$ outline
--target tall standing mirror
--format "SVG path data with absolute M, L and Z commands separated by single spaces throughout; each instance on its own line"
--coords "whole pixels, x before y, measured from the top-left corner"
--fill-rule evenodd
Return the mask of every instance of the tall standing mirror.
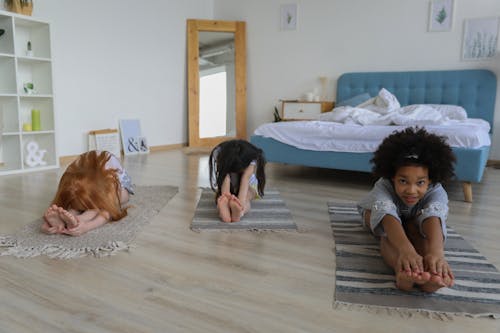
M 212 147 L 225 140 L 237 138 L 246 139 L 246 51 L 245 22 L 237 21 L 202 20 L 189 19 L 187 23 L 188 67 L 188 111 L 189 147 Z

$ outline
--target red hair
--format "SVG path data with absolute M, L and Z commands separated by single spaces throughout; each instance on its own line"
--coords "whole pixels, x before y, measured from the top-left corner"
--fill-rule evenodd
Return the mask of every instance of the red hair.
M 103 210 L 109 213 L 112 221 L 117 221 L 126 216 L 128 207 L 122 207 L 120 201 L 121 186 L 117 174 L 116 169 L 106 169 L 106 164 L 111 156 L 108 152 L 91 151 L 80 155 L 77 159 L 68 166 L 61 179 L 55 197 L 51 203 L 66 209 L 73 209 L 79 211 L 83 211 L 93 209 Z

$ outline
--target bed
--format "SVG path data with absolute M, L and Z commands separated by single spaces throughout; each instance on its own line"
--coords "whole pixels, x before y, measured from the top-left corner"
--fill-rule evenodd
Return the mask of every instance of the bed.
M 492 134 L 497 82 L 495 74 L 488 70 L 450 70 L 446 71 L 377 72 L 369 72 L 347 73 L 340 76 L 337 83 L 336 101 L 343 101 L 364 93 L 375 96 L 384 88 L 393 94 L 402 106 L 421 104 L 456 105 L 465 108 L 468 118 L 477 118 L 488 126 L 485 136 L 465 146 L 450 144 L 457 158 L 455 168 L 456 180 L 462 182 L 465 201 L 472 202 L 472 183 L 477 183 L 481 181 L 489 154 Z M 300 124 L 288 124 L 288 122 L 261 125 L 250 138 L 250 142 L 264 150 L 267 161 L 307 166 L 366 172 L 371 172 L 372 166 L 370 162 L 375 148 L 368 148 L 355 151 L 343 151 L 323 147 L 336 140 L 324 140 L 324 144 L 319 144 L 320 149 L 294 144 L 289 144 L 279 136 L 267 134 L 263 129 L 276 127 L 283 128 Z M 310 131 L 315 135 L 320 127 L 326 125 L 319 121 L 305 122 L 297 137 L 306 137 Z M 366 139 L 371 133 L 370 125 L 365 127 L 365 134 L 351 139 L 367 146 Z M 387 126 L 391 133 L 396 127 Z M 473 132 L 471 129 L 464 132 Z

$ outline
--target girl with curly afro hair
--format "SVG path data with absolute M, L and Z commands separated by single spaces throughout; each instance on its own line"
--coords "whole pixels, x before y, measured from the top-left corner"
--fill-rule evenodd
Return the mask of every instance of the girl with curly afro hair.
M 409 128 L 391 134 L 385 138 L 376 151 L 372 160 L 374 174 L 380 177 L 369 194 L 358 203 L 358 209 L 362 215 L 364 223 L 376 236 L 380 236 L 380 252 L 386 263 L 394 269 L 396 277 L 396 284 L 399 289 L 409 291 L 415 286 L 427 292 L 433 292 L 443 287 L 449 287 L 453 285 L 454 276 L 444 256 L 444 242 L 446 238 L 446 221 L 448 214 L 448 196 L 441 184 L 450 180 L 454 175 L 455 156 L 444 138 L 428 132 L 424 128 Z

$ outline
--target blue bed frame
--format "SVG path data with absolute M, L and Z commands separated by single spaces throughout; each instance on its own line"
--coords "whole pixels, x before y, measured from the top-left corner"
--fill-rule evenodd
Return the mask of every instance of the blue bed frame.
M 376 96 L 381 88 L 385 88 L 395 95 L 402 106 L 414 104 L 450 104 L 463 106 L 470 118 L 481 118 L 489 122 L 491 126 L 490 135 L 493 130 L 497 80 L 495 74 L 488 70 L 452 70 L 448 71 L 379 72 L 369 72 L 347 73 L 340 76 L 337 83 L 336 101 L 342 101 L 367 91 L 371 96 Z M 374 153 L 326 152 L 300 149 L 267 137 L 252 135 L 249 141 L 264 150 L 267 161 L 317 167 L 366 172 L 371 172 L 373 166 L 369 163 Z M 463 182 L 463 186 L 465 201 L 472 202 L 472 183 L 481 181 L 490 150 L 489 145 L 477 149 L 453 148 L 457 161 L 455 168 L 456 180 Z

